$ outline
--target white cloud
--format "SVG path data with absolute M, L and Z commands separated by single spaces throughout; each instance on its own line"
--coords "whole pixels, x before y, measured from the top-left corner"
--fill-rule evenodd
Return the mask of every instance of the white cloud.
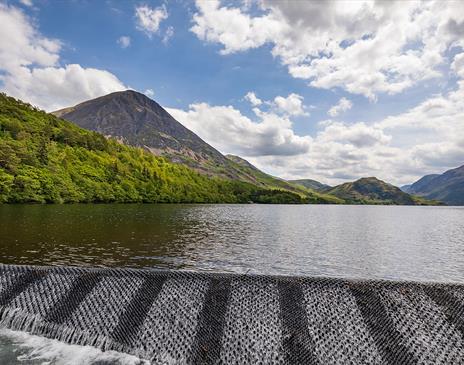
M 167 109 L 176 119 L 222 152 L 250 156 L 292 156 L 304 153 L 308 150 L 311 140 L 309 136 L 301 137 L 294 134 L 291 121 L 286 117 L 279 116 L 273 113 L 258 112 L 258 121 L 253 121 L 231 106 L 211 106 L 205 103 L 191 104 L 189 110 Z
M 114 75 L 107 71 L 91 68 L 84 68 L 77 64 L 70 64 L 63 67 L 29 68 L 25 67 L 19 68 L 15 74 L 10 74 L 0 77 L 4 84 L 3 90 L 8 94 L 50 111 L 56 110 L 67 106 L 71 106 L 83 101 L 107 94 L 116 91 L 125 90 L 126 88 Z
M 344 97 L 342 97 L 338 102 L 337 104 L 333 106 L 329 109 L 327 114 L 333 117 L 339 116 L 338 115 L 342 112 L 344 112 L 352 108 L 353 105 L 352 102 Z
M 285 97 L 279 96 L 275 97 L 274 102 L 276 106 L 279 111 L 292 116 L 304 115 L 308 115 L 310 114 L 304 111 L 303 102 L 303 96 L 293 93 L 292 93 Z
M 118 38 L 117 43 L 124 49 L 129 47 L 131 43 L 131 38 L 128 36 L 122 36 Z
M 386 135 L 381 129 L 374 126 L 369 126 L 362 122 L 349 125 L 338 122 L 328 124 L 323 131 L 319 133 L 317 137 L 318 141 L 324 144 L 328 142 L 335 142 L 345 144 L 349 144 L 357 148 L 370 147 L 377 145 L 385 145 L 389 143 L 392 137 Z
M 257 97 L 255 93 L 250 91 L 250 92 L 247 93 L 244 98 L 251 103 L 252 106 L 258 106 L 262 104 L 262 100 Z
M 58 62 L 61 46 L 61 42 L 55 39 L 46 38 L 39 34 L 28 19 L 20 9 L 2 4 L 0 4 L 0 22 L 1 26 L 0 39 L 0 65 L 3 70 L 13 70 L 19 67 L 35 64 L 39 66 L 53 66 Z
M 1 90 L 8 94 L 24 100 L 49 111 L 72 105 L 87 99 L 100 96 L 110 92 L 127 89 L 116 76 L 107 71 L 90 68 L 84 68 L 78 64 L 59 65 L 61 45 L 60 41 L 42 36 L 28 17 L 20 9 L 0 3 L 0 85 Z
M 160 25 L 162 21 L 168 18 L 168 13 L 164 5 L 156 8 L 152 8 L 146 5 L 142 5 L 135 8 L 136 23 L 137 29 L 145 32 L 150 39 L 154 34 L 158 32 Z
M 155 94 L 154 91 L 155 90 L 150 89 L 146 89 L 144 93 L 147 97 L 152 98 L 153 98 Z
M 245 13 L 239 8 L 235 8 L 221 7 L 219 1 L 213 0 L 209 1 L 196 1 L 199 12 L 193 15 L 194 26 L 190 29 L 201 39 L 210 42 L 218 42 L 225 46 L 221 53 L 226 54 L 258 47 L 266 43 L 274 35 L 278 34 L 280 26 L 280 22 L 266 17 L 258 17 L 254 18 Z
M 375 101 L 379 93 L 397 94 L 423 80 L 440 76 L 439 66 L 446 62 L 445 53 L 451 45 L 463 44 L 461 27 L 464 21 L 464 2 L 422 1 L 401 1 L 381 2 L 370 0 L 358 1 L 280 2 L 264 0 L 260 3 L 262 14 L 251 13 L 250 8 L 221 5 L 217 0 L 197 1 L 198 12 L 193 16 L 194 24 L 191 29 L 202 41 L 222 44 L 221 54 L 229 54 L 259 47 L 269 43 L 272 47 L 272 55 L 279 58 L 293 77 L 305 79 L 314 87 L 329 89 L 340 87 L 351 93 L 361 94 Z

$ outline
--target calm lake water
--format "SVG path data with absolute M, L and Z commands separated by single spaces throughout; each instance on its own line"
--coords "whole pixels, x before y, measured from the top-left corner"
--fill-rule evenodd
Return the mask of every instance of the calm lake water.
M 399 279 L 464 282 L 464 207 L 442 207 L 283 205 L 135 205 L 34 205 L 0 206 L 0 262 L 15 264 L 111 266 L 149 268 L 154 267 L 251 273 Z

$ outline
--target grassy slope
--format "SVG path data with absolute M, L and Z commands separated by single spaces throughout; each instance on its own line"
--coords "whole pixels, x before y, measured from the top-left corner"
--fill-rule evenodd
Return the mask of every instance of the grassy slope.
M 345 200 L 350 203 L 359 204 L 405 205 L 435 205 L 440 204 L 435 201 L 431 201 L 402 192 L 399 188 L 372 177 L 368 178 L 363 178 L 356 181 L 342 184 L 335 187 L 327 191 L 327 192 Z
M 272 191 L 241 182 L 223 180 L 204 176 L 180 164 L 173 164 L 142 149 L 130 147 L 106 139 L 100 134 L 82 129 L 73 124 L 39 110 L 5 95 L 0 93 L 0 202 L 14 203 L 19 202 L 61 203 L 67 202 L 224 202 L 299 203 L 308 201 L 297 194 L 285 191 Z
M 330 190 L 331 186 L 324 184 L 321 183 L 315 180 L 309 179 L 300 179 L 296 180 L 291 180 L 288 182 L 295 184 L 301 185 L 307 188 L 315 190 L 320 192 Z

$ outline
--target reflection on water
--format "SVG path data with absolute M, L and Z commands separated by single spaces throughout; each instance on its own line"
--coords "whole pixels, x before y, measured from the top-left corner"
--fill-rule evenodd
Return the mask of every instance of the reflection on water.
M 464 281 L 464 209 L 451 207 L 333 206 L 311 205 L 292 206 L 272 205 L 30 205 L 7 206 L 0 206 L 0 262 L 18 264 L 156 267 L 239 272 L 378 278 L 451 281 Z

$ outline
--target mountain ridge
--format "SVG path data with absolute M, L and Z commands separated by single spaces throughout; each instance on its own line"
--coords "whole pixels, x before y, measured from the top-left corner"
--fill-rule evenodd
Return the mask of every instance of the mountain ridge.
M 464 205 L 464 164 L 463 166 L 448 170 L 441 174 L 434 174 L 426 175 L 407 187 L 406 189 L 408 193 L 417 195 L 429 199 L 439 200 L 449 205 Z

